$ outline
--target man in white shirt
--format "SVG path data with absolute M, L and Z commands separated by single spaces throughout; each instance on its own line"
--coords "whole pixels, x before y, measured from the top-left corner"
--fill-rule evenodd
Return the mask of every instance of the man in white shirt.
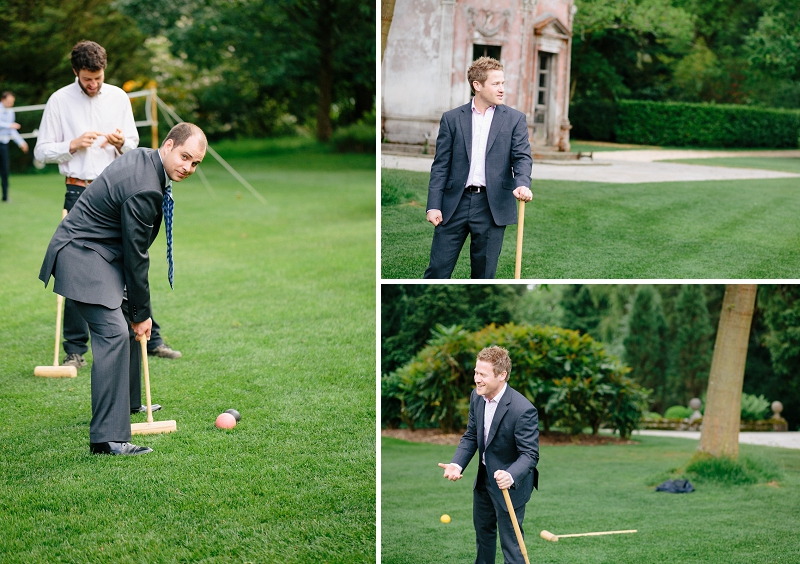
M 63 208 L 69 212 L 88 185 L 92 183 L 107 166 L 119 156 L 138 146 L 139 139 L 129 97 L 122 89 L 104 82 L 104 73 L 107 63 L 105 48 L 92 41 L 81 41 L 72 49 L 71 62 L 76 81 L 50 95 L 44 111 L 34 152 L 35 159 L 45 163 L 58 163 L 60 172 L 66 177 L 66 192 Z M 89 329 L 72 300 L 66 299 L 65 304 L 63 337 L 66 356 L 62 364 L 80 368 L 87 365 L 83 356 L 88 350 Z M 173 350 L 163 343 L 154 319 L 152 336 L 148 346 L 149 353 L 170 358 L 179 358 L 181 353 Z M 144 409 L 132 390 L 131 407 L 136 412 Z
M 19 133 L 20 124 L 15 122 L 15 114 L 12 108 L 15 102 L 15 97 L 12 92 L 8 91 L 2 93 L 0 101 L 0 180 L 2 184 L 2 202 L 9 202 L 8 195 L 9 183 L 8 178 L 10 170 L 10 159 L 8 151 L 8 143 L 12 140 L 17 144 L 24 153 L 28 153 L 28 146 Z
M 468 425 L 451 462 L 438 464 L 444 471 L 444 478 L 455 482 L 462 478 L 462 473 L 476 452 L 479 453 L 479 467 L 473 487 L 473 519 L 476 532 L 477 564 L 494 564 L 498 529 L 504 561 L 509 564 L 525 564 L 501 490 L 508 490 L 521 530 L 527 503 L 534 488 L 538 489 L 539 431 L 537 410 L 526 397 L 507 385 L 511 369 L 511 361 L 506 349 L 496 346 L 483 348 L 477 355 L 474 379 L 477 388 L 471 393 Z
M 435 227 L 428 267 L 423 278 L 443 279 L 450 278 L 466 238 L 470 235 L 471 278 L 494 278 L 503 241 L 505 226 L 517 223 L 516 200 L 529 201 L 533 198 L 530 190 L 532 159 L 525 115 L 503 104 L 505 83 L 502 63 L 489 57 L 481 57 L 472 63 L 468 71 L 468 80 L 474 96 L 471 102 L 445 113 L 441 119 L 428 190 L 427 219 Z

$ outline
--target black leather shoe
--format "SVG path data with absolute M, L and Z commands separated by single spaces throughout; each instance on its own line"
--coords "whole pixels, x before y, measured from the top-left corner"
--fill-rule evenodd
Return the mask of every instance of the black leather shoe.
M 131 409 L 131 414 L 146 413 L 147 409 L 146 405 L 143 405 L 138 408 Z M 162 409 L 162 406 L 159 404 L 152 404 L 151 407 L 151 411 L 154 412 Z
M 144 454 L 154 451 L 151 448 L 138 446 L 127 442 L 104 442 L 102 443 L 90 443 L 90 452 L 93 454 L 129 455 L 135 455 Z

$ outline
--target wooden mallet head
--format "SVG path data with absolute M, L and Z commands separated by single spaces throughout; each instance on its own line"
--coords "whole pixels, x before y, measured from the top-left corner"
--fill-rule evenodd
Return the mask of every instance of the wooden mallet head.
M 540 537 L 548 541 L 555 542 L 559 541 L 558 540 L 558 536 L 548 531 L 544 530 L 542 530 L 540 534 Z

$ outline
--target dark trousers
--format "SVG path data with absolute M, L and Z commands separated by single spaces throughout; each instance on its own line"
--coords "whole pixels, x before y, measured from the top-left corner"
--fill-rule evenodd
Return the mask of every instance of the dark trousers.
M 79 313 L 73 301 L 65 298 L 65 304 L 63 328 L 63 347 L 66 354 L 85 354 L 88 350 L 89 330 L 87 325 Z M 84 187 L 73 185 L 67 185 L 64 203 L 64 207 L 69 213 L 85 189 Z M 160 335 L 160 327 L 154 319 L 151 334 L 151 338 L 148 342 L 148 347 L 151 351 L 164 343 Z M 137 399 L 133 407 L 141 406 L 141 400 Z
M 493 220 L 485 192 L 475 193 L 465 191 L 453 215 L 447 223 L 435 227 L 430 256 L 430 263 L 424 274 L 424 279 L 449 279 L 468 235 L 470 236 L 471 279 L 492 279 L 495 275 L 503 241 L 505 226 L 497 226 Z
M 91 334 L 92 353 L 94 358 L 91 373 L 92 416 L 90 427 L 90 442 L 127 442 L 131 440 L 129 384 L 131 374 L 135 374 L 138 381 L 140 344 L 130 338 L 129 325 L 124 316 L 121 308 L 111 309 L 98 305 L 79 302 L 73 302 L 82 319 L 86 322 Z
M 485 467 L 481 462 L 475 489 L 473 491 L 473 518 L 476 535 L 477 556 L 474 564 L 495 564 L 497 533 L 499 528 L 500 542 L 505 564 L 524 564 L 524 559 L 506 507 L 503 499 L 498 500 L 491 496 L 487 488 L 487 481 L 494 479 L 488 475 Z M 525 504 L 514 508 L 524 539 L 524 531 L 522 527 L 525 510 Z
M 7 202 L 8 197 L 10 162 L 10 160 L 7 143 L 0 143 L 0 180 L 2 184 L 2 200 Z

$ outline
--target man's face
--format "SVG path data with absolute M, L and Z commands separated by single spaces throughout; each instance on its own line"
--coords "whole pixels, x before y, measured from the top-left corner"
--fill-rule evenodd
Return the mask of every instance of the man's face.
M 474 88 L 476 97 L 483 101 L 486 106 L 503 105 L 504 87 L 504 73 L 500 70 L 490 70 L 486 80 L 482 85 L 476 81 L 472 83 Z
M 79 84 L 84 93 L 93 98 L 99 92 L 104 80 L 104 70 L 94 71 L 83 69 L 76 72 L 73 68 L 73 71 L 78 78 Z
M 203 159 L 206 152 L 204 142 L 197 136 L 192 136 L 182 145 L 178 146 L 174 146 L 174 142 L 171 138 L 165 142 L 160 151 L 164 168 L 167 175 L 173 182 L 179 182 L 194 173 L 197 167 Z
M 505 384 L 506 372 L 502 372 L 498 375 L 495 375 L 493 365 L 487 361 L 477 360 L 474 374 L 474 380 L 476 384 L 476 390 L 478 394 L 490 400 L 495 397 Z
M 15 102 L 15 98 L 13 95 L 9 95 L 2 99 L 2 104 L 7 108 L 13 107 L 13 106 Z

